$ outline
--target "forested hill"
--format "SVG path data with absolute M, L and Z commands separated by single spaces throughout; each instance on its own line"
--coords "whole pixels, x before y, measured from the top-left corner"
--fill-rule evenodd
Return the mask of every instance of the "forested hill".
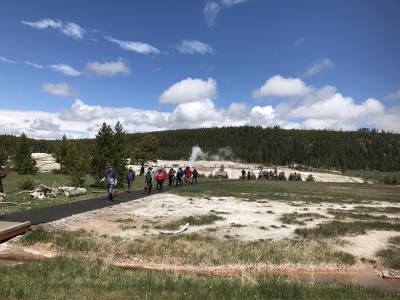
M 316 167 L 331 167 L 347 169 L 366 169 L 386 171 L 400 171 L 400 134 L 372 131 L 366 129 L 353 132 L 332 131 L 324 130 L 286 130 L 277 128 L 245 127 L 238 127 L 170 130 L 169 131 L 153 132 L 160 140 L 159 159 L 173 159 L 188 158 L 194 145 L 199 145 L 202 150 L 211 154 L 217 153 L 220 148 L 230 146 L 236 158 L 247 162 L 268 163 L 283 165 L 295 163 Z M 32 140 L 33 152 L 51 152 L 54 146 L 55 141 Z M 7 136 L 0 136 L 0 145 L 9 153 L 17 141 L 17 137 Z M 147 133 L 137 133 L 135 134 L 127 134 L 127 142 L 133 146 Z M 89 147 L 93 143 L 89 140 L 80 140 L 79 142 L 85 144 Z

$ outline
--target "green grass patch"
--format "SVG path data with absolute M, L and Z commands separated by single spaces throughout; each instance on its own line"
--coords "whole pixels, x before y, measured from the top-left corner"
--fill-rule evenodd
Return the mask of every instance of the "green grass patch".
M 256 201 L 261 199 L 265 199 L 283 201 L 298 201 L 312 203 L 330 202 L 333 203 L 362 203 L 366 201 L 379 201 L 400 202 L 400 187 L 375 184 L 349 183 L 299 182 L 289 181 L 252 181 L 230 180 L 220 181 L 211 180 L 205 182 L 172 191 L 172 192 L 183 196 L 192 197 L 235 197 L 244 199 L 250 201 Z
M 357 212 L 364 212 L 368 213 L 369 212 L 388 213 L 395 214 L 400 213 L 400 207 L 387 206 L 385 207 L 377 207 L 359 206 L 355 206 L 352 211 Z
M 287 224 L 292 224 L 305 225 L 307 221 L 308 222 L 312 221 L 315 219 L 326 219 L 326 217 L 320 214 L 316 213 L 299 213 L 295 212 L 293 213 L 288 213 L 282 214 L 280 218 L 279 219 L 282 223 Z
M 395 294 L 375 289 L 370 289 L 336 283 L 308 282 L 300 281 L 283 276 L 241 276 L 226 278 L 217 278 L 206 276 L 199 276 L 192 274 L 174 274 L 162 272 L 129 270 L 114 267 L 99 260 L 93 260 L 78 258 L 57 257 L 57 258 L 41 261 L 32 262 L 13 267 L 0 267 L 1 278 L 0 299 L 135 299 L 242 299 L 349 299 L 398 299 Z
M 352 234 L 365 234 L 367 230 L 387 230 L 400 231 L 400 224 L 391 223 L 379 221 L 368 221 L 364 222 L 360 221 L 350 222 L 343 222 L 335 220 L 334 221 L 327 223 L 320 224 L 313 228 L 297 228 L 295 231 L 296 234 L 305 238 L 330 238 Z
M 159 225 L 156 226 L 156 229 L 161 229 L 176 230 L 187 223 L 188 223 L 192 226 L 198 226 L 212 224 L 216 221 L 221 220 L 225 219 L 224 218 L 215 214 L 210 214 L 206 215 L 198 216 L 193 216 L 185 217 L 175 221 L 171 221 L 171 222 Z
M 39 242 L 51 242 L 59 251 L 73 251 L 87 255 L 92 254 L 98 257 L 139 257 L 162 263 L 204 265 L 249 264 L 258 263 L 281 264 L 287 263 L 302 264 L 308 264 L 331 263 L 339 265 L 351 265 L 355 263 L 354 257 L 350 254 L 340 251 L 336 251 L 328 242 L 315 240 L 292 240 L 286 239 L 274 241 L 254 241 L 220 240 L 207 235 L 193 234 L 185 234 L 181 235 L 149 237 L 131 240 L 117 240 L 107 237 L 97 238 L 84 232 L 70 232 L 58 231 L 49 233 L 37 230 L 28 233 L 22 237 L 22 242 L 29 245 Z
M 352 211 L 336 209 L 328 209 L 328 213 L 334 215 L 335 219 L 342 220 L 347 219 L 364 220 L 373 221 L 371 220 L 384 221 L 389 219 L 386 215 L 374 215 L 366 213 L 355 213 Z M 400 218 L 390 218 L 390 221 L 400 221 Z
M 377 252 L 377 256 L 378 256 L 382 257 L 383 263 L 384 266 L 395 269 L 400 270 L 400 236 L 396 236 L 389 239 L 389 246 L 387 249 L 383 249 Z

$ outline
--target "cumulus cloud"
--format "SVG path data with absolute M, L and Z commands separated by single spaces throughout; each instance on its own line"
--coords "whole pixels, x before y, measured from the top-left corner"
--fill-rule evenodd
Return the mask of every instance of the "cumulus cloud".
M 310 65 L 308 67 L 305 73 L 305 77 L 311 77 L 318 74 L 323 72 L 334 67 L 335 67 L 335 65 L 330 59 L 326 58 L 322 59 L 317 60 Z
M 50 83 L 44 83 L 42 87 L 42 90 L 47 93 L 57 96 L 64 97 L 76 97 L 79 93 L 71 87 L 71 86 L 66 83 L 58 83 L 54 84 Z
M 71 66 L 67 64 L 54 64 L 49 66 L 50 69 L 55 72 L 61 73 L 68 76 L 78 76 L 82 75 L 82 73 Z
M 264 127 L 277 125 L 284 128 L 331 129 L 355 130 L 361 127 L 372 127 L 400 132 L 400 107 L 393 107 L 388 111 L 379 99 L 369 98 L 362 102 L 356 102 L 352 97 L 342 95 L 334 86 L 324 86 L 320 88 L 308 88 L 307 93 L 295 101 L 283 101 L 276 105 L 257 105 L 252 107 L 245 103 L 236 102 L 232 103 L 226 108 L 217 106 L 214 101 L 216 94 L 216 82 L 212 79 L 205 80 L 188 78 L 173 85 L 163 93 L 167 100 L 174 99 L 175 107 L 170 111 L 164 111 L 140 109 L 132 107 L 110 107 L 98 105 L 90 105 L 78 99 L 69 107 L 59 112 L 52 113 L 40 111 L 0 110 L 0 133 L 19 134 L 24 131 L 31 137 L 44 138 L 61 138 L 64 133 L 74 138 L 87 137 L 94 137 L 103 121 L 114 125 L 118 120 L 122 122 L 127 132 L 141 132 L 181 128 L 193 128 L 250 125 L 258 125 Z M 184 86 L 205 86 L 209 88 L 197 94 L 186 94 Z
M 398 89 L 398 90 L 388 94 L 388 95 L 385 96 L 385 99 L 390 100 L 400 100 L 400 89 Z M 1 60 L 1 56 L 0 58 Z
M 185 54 L 199 54 L 203 55 L 208 54 L 212 54 L 214 51 L 212 47 L 208 44 L 197 40 L 182 40 L 181 43 L 176 46 L 177 49 L 180 53 Z
M 265 84 L 260 87 L 253 92 L 253 98 L 276 97 L 284 98 L 297 97 L 302 97 L 306 95 L 311 92 L 312 88 L 308 87 L 301 79 L 297 78 L 293 78 L 291 77 L 285 78 L 279 75 L 276 75 L 266 80 Z
M 65 23 L 59 20 L 56 20 L 48 18 L 45 18 L 35 22 L 33 22 L 21 20 L 21 23 L 37 29 L 42 30 L 49 28 L 56 29 L 61 33 L 65 35 L 74 38 L 72 39 L 80 40 L 84 39 L 84 36 L 86 32 L 86 30 L 77 24 L 72 22 L 67 22 Z
M 126 41 L 113 38 L 111 36 L 107 36 L 106 39 L 111 42 L 119 45 L 121 49 L 131 51 L 142 54 L 159 54 L 160 50 L 149 44 L 143 42 L 131 41 Z
M 86 71 L 91 74 L 102 76 L 113 76 L 121 74 L 122 75 L 129 75 L 131 71 L 129 67 L 125 61 L 121 59 L 118 59 L 120 60 L 101 63 L 96 61 L 87 63 L 86 67 Z
M 207 26 L 210 27 L 214 26 L 216 21 L 216 17 L 220 11 L 221 10 L 221 6 L 216 2 L 214 1 L 211 1 L 207 2 L 203 11 L 205 20 Z
M 162 93 L 159 99 L 159 103 L 180 103 L 201 101 L 207 99 L 215 99 L 217 91 L 217 84 L 215 80 L 210 77 L 206 82 L 205 80 L 194 78 L 188 78 L 174 84 Z

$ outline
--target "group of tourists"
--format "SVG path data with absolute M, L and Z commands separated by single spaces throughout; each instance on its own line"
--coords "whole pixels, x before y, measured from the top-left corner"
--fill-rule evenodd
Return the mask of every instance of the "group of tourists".
M 273 180 L 286 180 L 286 176 L 284 171 L 283 170 L 279 172 L 278 171 L 277 169 L 273 170 L 260 170 L 258 175 L 258 179 Z
M 174 168 L 170 168 L 168 171 L 164 168 L 160 168 L 156 171 L 150 166 L 144 176 L 146 194 L 149 195 L 152 193 L 153 183 L 154 181 L 156 184 L 156 191 L 162 191 L 164 183 L 168 182 L 168 187 L 176 187 L 184 185 L 197 184 L 197 179 L 199 174 L 196 168 L 191 169 L 188 165 L 184 169 L 180 166 L 176 171 Z
M 196 168 L 191 169 L 188 165 L 184 168 L 180 167 L 175 170 L 174 168 L 170 168 L 168 171 L 164 168 L 159 168 L 157 169 L 150 166 L 145 173 L 145 167 L 142 165 L 139 176 L 143 176 L 146 194 L 151 195 L 153 188 L 153 184 L 155 184 L 156 191 L 161 191 L 166 183 L 169 187 L 196 184 L 199 174 Z M 106 200 L 110 202 L 114 202 L 114 189 L 118 183 L 118 175 L 111 165 L 107 165 L 107 172 L 101 180 L 107 182 L 107 196 Z M 127 172 L 126 179 L 128 187 L 128 193 L 131 193 L 133 184 L 136 178 L 136 172 L 130 167 Z

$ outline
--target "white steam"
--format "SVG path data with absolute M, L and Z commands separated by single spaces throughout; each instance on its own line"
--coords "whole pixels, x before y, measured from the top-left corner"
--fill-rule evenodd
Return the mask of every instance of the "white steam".
M 229 146 L 218 149 L 216 154 L 210 154 L 207 152 L 203 152 L 201 148 L 197 145 L 193 147 L 192 146 L 192 151 L 190 156 L 189 159 L 191 165 L 193 165 L 193 162 L 200 160 L 219 161 L 227 160 L 234 161 L 234 155 L 231 147 Z

